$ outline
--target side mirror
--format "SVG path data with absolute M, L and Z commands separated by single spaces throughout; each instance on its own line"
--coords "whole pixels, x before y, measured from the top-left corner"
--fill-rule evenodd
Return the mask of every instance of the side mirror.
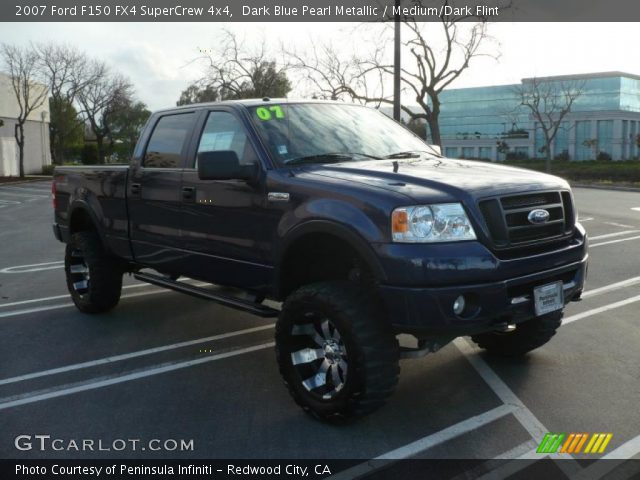
M 198 178 L 204 180 L 225 180 L 234 179 L 249 180 L 254 177 L 255 169 L 255 165 L 240 165 L 238 157 L 235 151 L 226 150 L 228 151 L 209 151 L 199 153 L 197 157 L 198 161 Z

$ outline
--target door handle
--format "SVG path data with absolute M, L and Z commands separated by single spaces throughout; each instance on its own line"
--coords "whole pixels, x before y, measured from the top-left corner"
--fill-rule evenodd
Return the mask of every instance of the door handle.
M 187 200 L 191 200 L 194 199 L 195 195 L 196 188 L 194 187 L 182 187 L 182 195 L 183 199 Z
M 131 186 L 131 194 L 134 195 L 139 195 L 141 192 L 141 188 L 142 188 L 140 183 L 132 183 Z

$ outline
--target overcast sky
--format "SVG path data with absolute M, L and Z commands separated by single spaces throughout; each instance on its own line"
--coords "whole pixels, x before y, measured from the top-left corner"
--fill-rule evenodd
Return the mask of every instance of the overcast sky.
M 1 41 L 23 43 L 47 41 L 69 43 L 106 62 L 131 79 L 136 88 L 137 96 L 153 110 L 174 105 L 182 90 L 194 80 L 202 76 L 202 65 L 192 62 L 198 55 L 199 49 L 215 48 L 224 27 L 245 37 L 248 43 L 266 38 L 274 45 L 282 43 L 302 49 L 314 39 L 333 38 L 346 49 L 357 48 L 358 37 L 353 35 L 353 25 L 324 23 L 157 23 L 0 23 Z M 475 59 L 471 66 L 451 87 L 463 87 L 515 83 L 526 77 L 619 70 L 640 75 L 640 66 L 637 53 L 638 23 L 500 23 L 490 25 L 490 32 L 497 42 L 496 47 L 501 55 L 498 61 L 490 58 Z

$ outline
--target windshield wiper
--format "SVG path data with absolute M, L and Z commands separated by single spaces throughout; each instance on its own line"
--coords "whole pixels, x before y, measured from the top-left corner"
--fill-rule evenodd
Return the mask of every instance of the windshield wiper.
M 317 154 L 293 158 L 284 161 L 284 165 L 291 165 L 309 163 L 317 163 L 338 162 L 348 160 L 355 160 L 353 156 L 361 156 L 374 159 L 382 159 L 379 157 L 362 153 L 337 152 L 335 153 L 329 153 Z
M 433 151 L 419 150 L 412 150 L 410 151 L 406 151 L 398 152 L 388 155 L 383 158 L 388 159 L 403 159 L 416 158 L 420 158 L 423 153 L 435 156 L 441 158 L 442 156 Z

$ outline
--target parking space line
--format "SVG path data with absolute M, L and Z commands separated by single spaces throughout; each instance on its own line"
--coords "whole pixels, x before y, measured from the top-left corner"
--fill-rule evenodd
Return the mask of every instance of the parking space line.
M 15 273 L 25 273 L 41 271 L 55 269 L 64 267 L 64 261 L 57 261 L 53 262 L 48 262 L 36 264 L 13 266 L 0 269 L 0 273 L 6 273 L 4 274 Z
M 590 248 L 606 245 L 612 244 L 634 240 L 640 239 L 640 236 L 633 236 L 635 237 L 623 238 L 624 239 L 611 240 L 604 242 L 589 245 Z
M 373 460 L 395 460 L 408 458 L 428 449 L 464 434 L 470 432 L 512 413 L 514 409 L 509 405 L 501 405 L 486 412 L 467 419 L 449 427 L 379 456 Z
M 514 412 L 513 407 L 506 405 L 501 405 L 483 413 L 466 419 L 451 426 L 381 455 L 371 460 L 356 465 L 345 470 L 341 471 L 330 477 L 333 480 L 351 479 L 366 475 L 389 465 L 398 460 L 408 458 L 426 450 L 479 428 Z
M 501 400 L 504 404 L 509 405 L 513 408 L 513 415 L 528 432 L 534 441 L 542 439 L 549 431 L 535 415 L 525 405 L 496 373 L 476 352 L 469 342 L 469 341 L 463 338 L 456 338 L 453 343 L 466 358 L 475 370 L 493 391 Z M 565 461 L 560 463 L 560 467 L 564 473 L 570 476 L 581 468 L 575 461 Z M 556 454 L 549 456 L 560 458 Z
M 34 392 L 9 399 L 0 400 L 0 410 L 4 410 L 10 408 L 87 391 L 135 380 L 190 367 L 245 354 L 270 348 L 274 346 L 275 342 L 269 342 L 227 352 L 191 360 L 165 364 L 127 374 L 110 377 L 87 382 L 80 384 L 73 384 L 59 387 L 54 390 L 43 392 Z
M 636 295 L 638 296 L 631 297 L 621 301 L 616 302 L 596 308 L 583 312 L 564 318 L 562 322 L 564 325 L 586 318 L 611 310 L 624 306 L 640 301 L 640 295 Z
M 69 303 L 34 308 L 0 313 L 0 318 L 5 318 L 15 316 L 19 316 L 27 314 L 59 309 L 74 306 L 70 301 Z M 157 289 L 146 292 L 135 293 L 121 296 L 121 299 L 133 298 L 143 296 L 171 292 L 171 290 L 165 289 Z M 210 284 L 204 283 L 194 284 L 194 286 L 205 286 Z M 68 298 L 68 294 L 64 297 Z
M 618 227 L 625 228 L 636 228 L 632 225 L 622 224 L 614 222 L 602 222 L 605 224 Z
M 19 201 L 2 199 L 0 197 L 0 203 L 7 205 L 18 205 L 22 203 L 22 202 Z
M 631 210 L 638 211 L 640 211 L 640 207 L 631 207 Z
M 626 235 L 632 233 L 636 233 L 640 230 L 624 230 L 626 231 L 617 232 L 606 234 L 590 237 L 589 236 L 589 240 L 597 240 L 614 237 Z
M 24 191 L 28 193 L 29 192 L 36 192 L 43 195 L 50 194 L 51 188 L 51 187 L 46 186 L 48 187 L 43 188 L 21 187 L 0 187 L 0 193 L 7 191 Z
M 582 294 L 581 298 L 586 298 L 608 292 L 612 290 L 620 289 L 626 287 L 634 285 L 640 283 L 640 276 L 636 276 L 631 278 L 602 287 L 591 290 L 587 290 Z
M 640 453 L 640 434 L 601 458 L 593 464 L 586 468 L 573 478 L 576 480 L 589 480 L 603 478 L 613 470 L 623 464 L 611 460 L 629 460 L 636 456 Z M 638 473 L 637 465 L 634 471 L 629 473 Z M 623 478 L 632 478 L 630 475 Z
M 41 377 L 103 365 L 168 351 L 208 342 L 230 338 L 237 336 L 245 335 L 274 328 L 275 324 L 260 326 L 196 339 L 128 353 L 85 362 L 28 374 L 18 376 L 0 380 L 0 386 L 12 383 L 15 383 Z
M 0 190 L 0 195 L 18 196 L 22 197 L 37 198 L 49 198 L 49 196 L 48 195 L 44 195 L 27 192 L 23 193 L 18 193 L 14 191 L 9 192 L 9 191 L 4 190 Z
M 22 305 L 26 304 L 46 302 L 46 301 L 62 299 L 67 299 L 71 296 L 67 292 L 67 294 L 39 298 L 8 303 L 0 304 L 0 308 L 6 308 L 6 307 Z M 149 287 L 152 285 L 144 283 L 129 285 L 121 287 L 124 289 L 138 288 L 145 287 Z M 121 298 L 127 298 L 125 296 Z

